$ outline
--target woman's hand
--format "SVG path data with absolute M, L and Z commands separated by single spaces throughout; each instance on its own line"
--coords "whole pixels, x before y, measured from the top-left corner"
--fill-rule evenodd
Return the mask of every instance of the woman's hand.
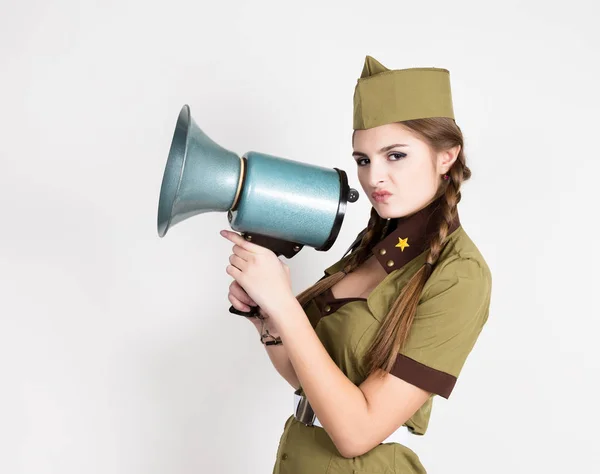
M 247 312 L 251 310 L 250 306 L 257 306 L 256 302 L 250 298 L 246 292 L 239 284 L 236 280 L 233 280 L 229 287 L 228 299 L 234 307 L 236 309 L 240 311 Z M 252 317 L 247 319 L 258 319 L 254 317 Z
M 232 249 L 234 253 L 229 258 L 230 263 L 225 270 L 234 278 L 250 299 L 267 313 L 272 313 L 274 309 L 278 308 L 295 298 L 292 292 L 289 267 L 284 263 L 269 249 L 247 241 L 236 232 L 224 230 L 220 234 L 235 244 Z M 239 299 L 234 294 L 234 298 Z
M 248 312 L 251 310 L 250 306 L 258 306 L 248 295 L 235 279 L 230 283 L 228 298 L 232 305 L 239 311 Z M 257 329 L 261 327 L 262 322 L 260 318 L 253 316 L 250 317 L 246 316 L 245 318 L 254 324 Z M 263 309 L 259 307 L 259 312 L 262 318 L 266 320 L 270 317 Z

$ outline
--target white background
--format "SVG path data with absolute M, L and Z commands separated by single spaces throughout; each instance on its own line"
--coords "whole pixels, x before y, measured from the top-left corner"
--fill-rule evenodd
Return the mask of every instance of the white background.
M 155 231 L 158 194 L 175 121 L 182 104 L 189 103 L 195 121 L 214 141 L 239 154 L 252 150 L 345 170 L 363 198 L 350 206 L 338 240 L 328 253 L 307 248 L 289 262 L 296 294 L 322 276 L 322 269 L 337 261 L 367 221 L 370 204 L 360 189 L 351 155 L 352 93 L 367 53 L 390 68 L 443 67 L 450 70 L 456 118 L 465 135 L 467 160 L 474 177 L 462 187 L 461 222 L 492 268 L 494 286 L 489 320 L 449 401 L 437 397 L 428 433 L 420 442 L 419 455 L 430 473 L 593 472 L 600 462 L 597 445 L 599 360 L 598 184 L 599 66 L 598 3 L 593 1 L 415 2 L 305 2 L 10 1 L 2 0 L 0 18 L 0 201 L 2 209 L 0 243 L 0 473 L 12 474 L 271 473 L 280 434 L 293 406 L 293 390 L 274 370 L 252 324 L 228 312 L 229 275 L 225 272 L 232 244 L 217 234 L 229 225 L 225 213 L 204 214 L 177 225 L 161 240 Z

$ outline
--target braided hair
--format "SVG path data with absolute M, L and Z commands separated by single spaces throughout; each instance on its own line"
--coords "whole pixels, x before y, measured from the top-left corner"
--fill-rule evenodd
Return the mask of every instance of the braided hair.
M 439 152 L 460 144 L 460 149 L 456 160 L 448 172 L 449 179 L 445 180 L 440 177 L 440 186 L 437 194 L 440 198 L 439 220 L 437 232 L 433 233 L 428 243 L 426 260 L 401 290 L 392 304 L 366 354 L 367 376 L 379 368 L 382 376 L 391 371 L 398 353 L 406 341 L 414 319 L 422 291 L 438 260 L 443 249 L 443 245 L 457 213 L 457 206 L 461 199 L 460 187 L 462 183 L 470 178 L 471 172 L 467 165 L 464 151 L 464 139 L 461 131 L 454 119 L 443 117 L 432 117 L 399 122 L 427 142 L 432 149 Z M 372 206 L 366 231 L 356 249 L 351 253 L 343 269 L 322 279 L 296 296 L 299 303 L 303 306 L 310 300 L 333 286 L 347 274 L 353 271 L 366 261 L 372 253 L 373 248 L 388 231 L 389 220 L 380 216 Z

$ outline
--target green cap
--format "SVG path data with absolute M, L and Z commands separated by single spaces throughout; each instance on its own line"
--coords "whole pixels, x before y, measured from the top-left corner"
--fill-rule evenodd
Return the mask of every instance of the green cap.
M 390 70 L 372 57 L 367 55 L 361 76 L 357 81 L 354 93 L 353 129 L 366 129 L 389 123 L 413 119 L 433 117 L 448 117 L 454 119 L 449 73 L 447 69 L 430 67 L 426 68 L 417 67 L 404 69 Z

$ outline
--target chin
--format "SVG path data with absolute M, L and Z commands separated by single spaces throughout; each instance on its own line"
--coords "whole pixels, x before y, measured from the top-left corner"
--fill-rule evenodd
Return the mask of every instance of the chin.
M 407 210 L 402 208 L 392 208 L 388 206 L 384 206 L 378 207 L 378 203 L 374 203 L 373 206 L 377 212 L 380 217 L 384 219 L 390 219 L 403 217 L 411 213 Z
M 376 205 L 380 203 L 375 203 L 373 206 L 377 212 L 380 218 L 386 219 L 390 218 L 395 218 L 400 216 L 400 214 L 392 209 L 386 208 L 381 208 Z

